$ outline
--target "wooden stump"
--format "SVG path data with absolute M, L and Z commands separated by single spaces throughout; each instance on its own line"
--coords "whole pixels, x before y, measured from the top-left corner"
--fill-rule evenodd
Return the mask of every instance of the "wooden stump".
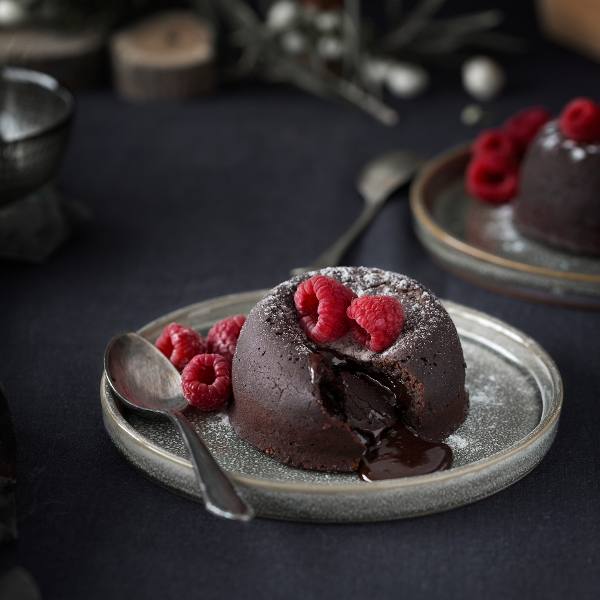
M 592 0 L 538 0 L 537 8 L 542 31 L 551 39 L 600 61 L 600 2 Z
M 155 15 L 113 36 L 109 44 L 111 56 L 115 89 L 123 97 L 130 100 L 139 101 L 190 98 L 211 91 L 215 84 L 214 61 L 214 34 L 209 24 L 201 20 L 192 12 L 183 10 L 173 10 Z
M 30 26 L 8 31 L 0 31 L 0 64 L 29 68 L 50 74 L 63 84 L 72 89 L 78 89 L 99 83 L 102 76 L 105 57 L 103 54 L 104 38 L 99 32 L 90 30 L 72 34 L 67 34 L 43 27 Z

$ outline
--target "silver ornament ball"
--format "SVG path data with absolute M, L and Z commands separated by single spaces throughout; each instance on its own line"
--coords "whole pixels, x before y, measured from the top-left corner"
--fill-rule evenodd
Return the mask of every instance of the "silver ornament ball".
M 464 62 L 461 69 L 463 87 L 474 98 L 479 101 L 485 101 L 490 100 L 497 96 L 505 86 L 506 80 L 506 76 L 504 70 L 501 65 L 491 58 L 486 56 L 477 56 L 469 59 Z
M 430 80 L 428 72 L 423 68 L 414 64 L 402 62 L 392 62 L 389 66 L 385 74 L 385 82 L 390 93 L 397 97 L 404 99 L 409 99 L 414 98 L 422 94 L 428 87 Z

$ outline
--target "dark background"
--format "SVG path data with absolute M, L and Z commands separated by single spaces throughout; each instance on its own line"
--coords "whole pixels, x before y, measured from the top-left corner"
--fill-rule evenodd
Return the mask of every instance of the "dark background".
M 531 474 L 503 492 L 465 508 L 417 519 L 375 524 L 315 525 L 257 519 L 245 525 L 218 520 L 198 505 L 151 484 L 126 464 L 103 430 L 99 393 L 104 347 L 115 332 L 136 328 L 178 307 L 225 294 L 270 287 L 288 278 L 289 269 L 309 262 L 350 225 L 362 207 L 352 182 L 366 161 L 385 151 L 406 147 L 431 157 L 473 137 L 477 130 L 461 124 L 459 113 L 471 100 L 462 89 L 457 71 L 436 72 L 430 91 L 416 101 L 389 100 L 403 115 L 398 127 L 386 128 L 360 112 L 284 87 L 257 84 L 230 86 L 211 96 L 188 101 L 135 105 L 119 99 L 108 87 L 78 92 L 74 132 L 57 180 L 61 190 L 91 207 L 93 221 L 41 266 L 0 262 L 0 377 L 13 411 L 19 451 L 17 494 L 19 541 L 0 547 L 0 575 L 17 564 L 31 571 L 46 598 L 449 598 L 597 598 L 600 581 L 599 406 L 600 314 L 591 311 L 542 305 L 489 293 L 446 273 L 427 256 L 412 232 L 406 189 L 396 195 L 345 258 L 343 263 L 378 267 L 412 275 L 441 296 L 491 314 L 533 336 L 555 359 L 564 380 L 565 402 L 557 438 L 546 458 Z M 588 95 L 600 100 L 600 65 L 540 38 L 532 2 L 449 2 L 445 11 L 456 14 L 487 6 L 504 8 L 507 20 L 503 30 L 528 36 L 534 43 L 529 55 L 503 58 L 510 82 L 502 96 L 486 105 L 498 123 L 518 109 L 541 102 L 557 113 L 573 96 Z

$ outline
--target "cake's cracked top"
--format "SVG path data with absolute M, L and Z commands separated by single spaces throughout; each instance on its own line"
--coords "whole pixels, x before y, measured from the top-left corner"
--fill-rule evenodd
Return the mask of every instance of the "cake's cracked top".
M 464 386 L 466 366 L 457 332 L 447 312 L 435 295 L 413 279 L 391 272 L 360 267 L 335 267 L 318 272 L 344 284 L 358 295 L 389 295 L 399 299 L 404 309 L 405 321 L 400 333 L 391 346 L 381 352 L 373 352 L 358 344 L 349 333 L 333 343 L 319 344 L 309 339 L 300 327 L 293 296 L 299 284 L 311 277 L 314 272 L 296 277 L 275 287 L 252 310 L 241 332 L 234 359 L 232 376 L 234 397 L 230 410 L 230 420 L 237 434 L 255 447 L 288 464 L 313 469 L 348 471 L 357 470 L 366 449 L 364 430 L 385 428 L 395 421 L 402 421 L 427 440 L 443 440 L 465 420 L 468 408 L 468 395 Z M 385 402 L 393 408 L 387 412 L 376 406 L 377 400 L 364 397 L 352 408 L 362 382 L 390 397 Z M 364 422 L 357 429 L 356 418 Z

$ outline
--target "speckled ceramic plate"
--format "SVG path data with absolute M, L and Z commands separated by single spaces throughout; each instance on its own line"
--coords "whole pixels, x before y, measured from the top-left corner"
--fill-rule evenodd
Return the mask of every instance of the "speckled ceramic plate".
M 449 270 L 474 283 L 503 293 L 540 301 L 600 309 L 600 258 L 566 252 L 535 241 L 522 235 L 513 225 L 511 204 L 498 206 L 484 205 L 472 200 L 464 189 L 464 172 L 470 157 L 469 147 L 465 146 L 449 152 L 434 160 L 425 167 L 411 187 L 411 206 L 417 236 L 436 260 Z
M 471 407 L 467 420 L 447 441 L 454 451 L 454 464 L 449 470 L 419 477 L 367 483 L 354 474 L 326 473 L 292 468 L 275 461 L 237 438 L 223 413 L 208 414 L 189 409 L 188 416 L 217 459 L 261 517 L 316 522 L 364 522 L 406 518 L 448 510 L 482 499 L 511 485 L 531 471 L 544 457 L 555 437 L 562 401 L 562 385 L 559 373 L 553 361 L 537 343 L 512 327 L 487 315 L 451 302 L 444 302 L 461 336 L 467 364 L 467 385 L 470 391 Z M 100 386 L 105 427 L 118 449 L 133 466 L 153 481 L 175 492 L 195 500 L 201 500 L 186 452 L 173 426 L 165 420 L 147 420 L 122 408 L 112 394 L 104 377 Z M 238 313 L 247 314 L 265 292 L 255 291 L 202 302 L 164 316 L 141 329 L 141 334 L 154 342 L 167 323 L 174 321 L 189 325 L 205 334 L 214 322 Z

